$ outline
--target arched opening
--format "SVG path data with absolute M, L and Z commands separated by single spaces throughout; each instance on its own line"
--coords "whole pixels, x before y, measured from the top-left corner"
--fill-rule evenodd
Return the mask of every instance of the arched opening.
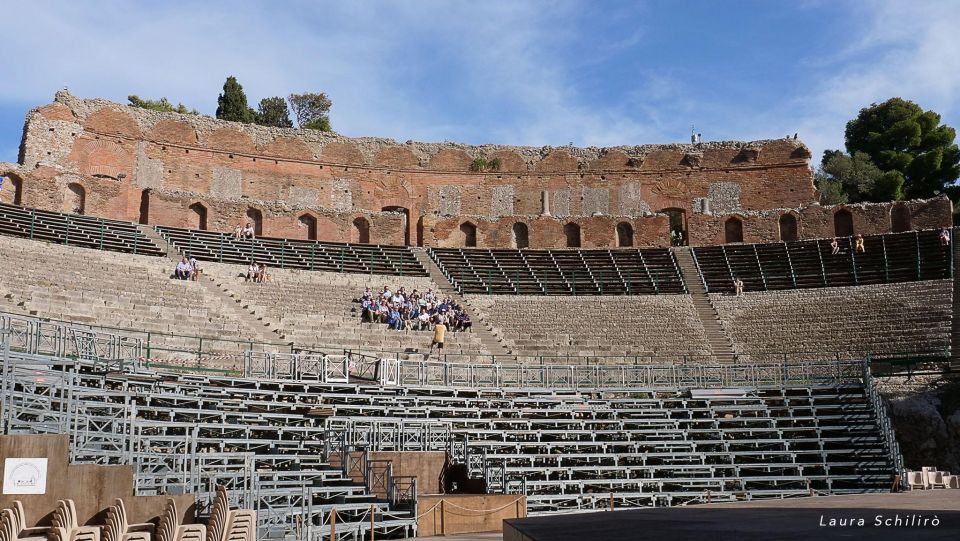
M 617 242 L 617 247 L 633 247 L 633 239 L 634 233 L 632 225 L 626 222 L 621 222 L 616 226 Z
M 840 209 L 834 213 L 833 217 L 834 221 L 835 237 L 845 237 L 852 236 L 854 233 L 853 220 L 851 212 L 846 209 Z
M 736 217 L 731 217 L 726 220 L 724 225 L 725 235 L 725 243 L 743 243 L 743 227 L 742 220 Z
M 660 210 L 660 212 L 669 216 L 669 224 L 671 245 L 676 246 L 682 246 L 687 244 L 687 234 L 685 214 L 685 210 L 680 208 L 668 208 Z
M 85 210 L 85 191 L 84 187 L 77 183 L 68 184 L 63 206 L 63 213 L 84 214 Z
M 255 236 L 259 237 L 262 236 L 262 225 L 263 220 L 262 213 L 259 209 L 253 208 L 248 208 L 246 215 L 247 219 L 253 225 L 254 229 Z
M 780 216 L 779 221 L 779 230 L 780 240 L 784 242 L 797 241 L 799 237 L 796 217 L 793 214 L 787 213 Z
M 512 225 L 511 244 L 514 249 L 523 249 L 529 247 L 528 232 L 528 226 L 524 223 L 518 222 Z
M 22 194 L 23 184 L 21 179 L 14 175 L 0 175 L 0 201 L 8 201 L 14 205 L 22 205 Z M 12 196 L 8 198 L 4 194 L 12 192 Z
M 139 214 L 139 224 L 149 224 L 149 207 L 150 189 L 144 189 L 141 193 L 140 201 Z
M 470 222 L 464 222 L 459 228 L 462 236 L 461 240 L 463 247 L 477 247 L 477 226 Z
M 303 236 L 306 240 L 317 240 L 317 219 L 313 216 L 309 214 L 303 214 L 298 219 L 298 224 Z
M 189 206 L 190 214 L 190 222 L 188 225 L 189 228 L 203 230 L 207 230 L 207 209 L 203 204 L 199 203 L 194 203 Z
M 368 221 L 362 217 L 358 217 L 353 220 L 353 226 L 351 234 L 351 242 L 365 244 L 370 243 L 370 226 Z
M 396 212 L 401 213 L 404 217 L 403 225 L 404 231 L 404 244 L 408 246 L 410 245 L 410 219 L 409 221 L 410 212 L 408 208 L 397 206 L 387 206 L 382 208 L 382 212 Z
M 566 238 L 566 246 L 576 248 L 581 246 L 581 229 L 579 225 L 571 222 L 564 226 L 564 234 Z
M 893 233 L 905 232 L 912 230 L 912 226 L 911 222 L 912 218 L 910 210 L 904 203 L 896 203 L 891 209 L 890 219 L 891 221 L 891 229 Z

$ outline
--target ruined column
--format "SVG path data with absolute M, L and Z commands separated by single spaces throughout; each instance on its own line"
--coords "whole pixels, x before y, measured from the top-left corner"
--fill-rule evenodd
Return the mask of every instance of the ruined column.
M 541 216 L 550 216 L 549 191 L 544 189 L 542 192 L 542 209 Z

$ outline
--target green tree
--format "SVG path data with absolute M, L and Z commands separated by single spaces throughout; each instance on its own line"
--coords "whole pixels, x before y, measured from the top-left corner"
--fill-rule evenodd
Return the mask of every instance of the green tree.
M 825 204 L 852 203 L 868 201 L 887 201 L 903 199 L 903 178 L 894 172 L 882 172 L 865 152 L 855 152 L 852 156 L 836 150 L 827 150 L 824 154 L 820 167 L 815 175 L 815 183 L 821 195 L 821 202 Z
M 290 107 L 293 111 L 296 118 L 298 126 L 305 129 L 315 129 L 323 131 L 331 131 L 331 127 L 329 117 L 329 111 L 332 105 L 332 102 L 325 93 L 304 93 L 302 94 L 289 94 L 288 99 Z
M 286 101 L 281 97 L 263 98 L 259 103 L 259 109 L 256 118 L 256 123 L 260 125 L 285 128 L 292 128 L 293 124 L 290 118 Z
M 177 113 L 198 115 L 200 113 L 196 109 L 190 110 L 180 102 L 175 107 L 164 97 L 157 100 L 142 99 L 136 95 L 128 95 L 128 101 L 130 106 L 142 108 L 160 112 L 173 112 Z
M 216 117 L 220 119 L 245 123 L 252 123 L 255 119 L 256 113 L 247 105 L 247 98 L 242 87 L 238 82 L 234 76 L 229 76 L 226 81 L 223 87 L 223 93 L 218 96 L 218 107 L 216 113 Z
M 884 173 L 881 192 L 898 193 L 898 186 L 902 186 L 901 197 L 926 198 L 945 192 L 947 187 L 955 182 L 960 174 L 960 150 L 955 142 L 956 132 L 953 128 L 942 124 L 940 115 L 932 111 L 924 111 L 918 104 L 897 97 L 861 110 L 858 116 L 847 124 L 845 134 L 847 151 L 852 155 L 862 152 L 868 155 L 876 166 Z

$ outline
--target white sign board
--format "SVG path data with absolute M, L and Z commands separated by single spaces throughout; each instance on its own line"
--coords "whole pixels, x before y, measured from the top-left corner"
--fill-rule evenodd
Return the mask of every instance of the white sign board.
M 4 465 L 3 494 L 45 494 L 47 473 L 47 458 L 6 458 Z

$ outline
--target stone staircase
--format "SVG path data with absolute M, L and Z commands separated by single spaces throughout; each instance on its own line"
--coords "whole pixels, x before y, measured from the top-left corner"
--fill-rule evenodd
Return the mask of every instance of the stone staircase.
M 506 348 L 501 340 L 495 334 L 492 327 L 471 304 L 467 299 L 460 294 L 423 248 L 411 248 L 417 259 L 427 271 L 431 280 L 437 285 L 439 290 L 453 298 L 463 306 L 474 323 L 472 329 L 477 335 L 485 350 L 497 355 L 511 355 L 511 351 Z
M 697 314 L 702 323 L 706 337 L 713 354 L 719 362 L 736 362 L 736 355 L 731 340 L 721 325 L 719 315 L 711 302 L 701 279 L 689 247 L 677 247 L 672 249 L 676 257 L 677 261 L 695 308 Z

